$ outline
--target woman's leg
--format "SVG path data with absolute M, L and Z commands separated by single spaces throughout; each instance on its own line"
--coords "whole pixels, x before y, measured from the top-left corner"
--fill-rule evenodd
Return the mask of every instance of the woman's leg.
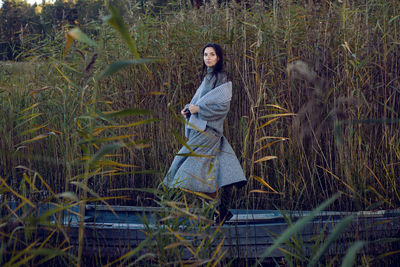
M 229 211 L 228 206 L 229 208 L 229 203 L 233 200 L 231 195 L 230 194 L 231 190 L 231 186 L 226 186 L 219 189 L 219 204 L 217 205 L 217 209 L 218 213 L 215 219 L 216 223 L 218 224 L 222 223 L 222 224 L 226 221 L 230 220 L 232 218 L 233 214 Z
M 218 203 L 216 209 L 215 222 L 218 224 L 225 222 L 232 218 L 233 214 L 228 210 L 229 202 L 233 200 L 231 199 L 233 198 L 229 197 L 229 193 L 231 190 L 231 186 L 225 186 L 227 187 L 220 188 L 218 191 L 210 193 L 206 192 L 202 192 L 203 194 L 209 196 L 207 197 L 211 197 L 208 199 L 204 198 L 204 202 L 205 201 L 209 204 L 217 199 Z

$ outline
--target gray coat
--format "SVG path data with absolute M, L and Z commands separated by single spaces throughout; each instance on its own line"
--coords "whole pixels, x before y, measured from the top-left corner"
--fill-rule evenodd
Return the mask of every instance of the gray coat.
M 221 75 L 218 80 L 224 81 L 226 83 L 216 82 L 216 87 L 212 88 L 213 77 L 208 73 L 199 87 L 190 103 L 199 106 L 199 112 L 191 115 L 185 127 L 185 134 L 188 139 L 187 144 L 190 148 L 183 146 L 174 159 L 168 172 L 164 180 L 164 184 L 170 187 L 182 187 L 191 190 L 201 192 L 216 192 L 217 189 L 224 186 L 237 183 L 245 183 L 246 179 L 239 162 L 232 148 L 223 134 L 223 124 L 229 110 L 232 93 L 232 82 L 226 82 L 226 75 Z

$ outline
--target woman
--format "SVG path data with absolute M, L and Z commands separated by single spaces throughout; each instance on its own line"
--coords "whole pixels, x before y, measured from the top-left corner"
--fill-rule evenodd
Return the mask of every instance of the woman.
M 174 159 L 170 168 L 164 180 L 164 184 L 172 188 L 180 187 L 199 192 L 205 193 L 213 198 L 217 197 L 218 189 L 234 184 L 242 186 L 247 182 L 239 162 L 232 148 L 223 134 L 223 124 L 229 110 L 232 93 L 232 84 L 228 79 L 223 67 L 223 54 L 220 45 L 210 43 L 203 48 L 203 74 L 206 73 L 200 85 L 190 103 L 185 106 L 181 113 L 185 118 L 187 122 L 185 126 L 185 135 L 188 139 L 187 143 L 188 147 L 184 146 L 178 153 Z M 224 205 L 219 205 L 219 214 L 216 219 L 218 223 L 225 220 L 229 220 L 232 215 Z

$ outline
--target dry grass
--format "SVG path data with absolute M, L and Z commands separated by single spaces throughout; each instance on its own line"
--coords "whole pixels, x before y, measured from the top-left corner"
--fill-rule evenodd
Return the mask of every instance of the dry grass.
M 120 37 L 105 24 L 98 31 L 96 47 L 83 43 L 73 43 L 68 54 L 61 50 L 45 60 L 34 54 L 27 63 L 0 63 L 0 168 L 2 209 L 10 200 L 22 202 L 20 208 L 42 201 L 52 201 L 84 206 L 87 201 L 105 201 L 100 197 L 110 197 L 109 203 L 132 205 L 160 205 L 161 201 L 152 194 L 131 189 L 157 188 L 180 145 L 173 132 L 183 133 L 183 125 L 175 113 L 191 98 L 200 82 L 201 59 L 200 50 L 209 41 L 220 43 L 226 52 L 226 67 L 234 84 L 234 94 L 230 112 L 225 127 L 225 134 L 239 157 L 249 181 L 248 185 L 238 193 L 232 208 L 243 207 L 249 208 L 312 209 L 338 191 L 344 192 L 333 209 L 344 210 L 398 208 L 400 201 L 398 180 L 400 153 L 398 120 L 400 82 L 398 77 L 400 59 L 398 1 L 371 1 L 297 1 L 273 1 L 269 5 L 260 2 L 244 5 L 233 1 L 225 6 L 206 5 L 197 10 L 165 11 L 162 16 L 133 9 L 126 13 L 130 33 L 135 41 L 135 49 L 128 49 Z M 127 67 L 115 75 L 99 80 L 98 76 L 106 66 L 118 60 L 134 58 L 136 50 L 143 57 L 163 58 L 161 62 Z M 30 261 L 32 255 L 29 249 L 19 254 L 27 243 L 38 249 L 33 238 L 24 242 L 15 238 L 12 253 L 16 262 Z M 180 247 L 179 238 L 162 240 L 154 247 L 158 260 L 163 260 L 162 247 L 170 241 L 171 254 L 177 253 L 173 246 Z M 20 219 L 22 236 L 37 224 Z M 80 252 L 77 258 L 62 254 L 74 264 L 82 263 Z M 223 257 L 215 253 L 212 263 L 218 264 Z M 61 192 L 67 192 L 75 199 L 66 201 Z M 10 226 L 9 213 L 1 225 Z M 125 114 L 111 113 L 125 109 Z M 63 38 L 63 29 L 57 39 Z M 54 232 L 63 231 L 55 226 Z M 170 238 L 177 232 L 172 229 Z M 189 249 L 198 250 L 190 244 Z

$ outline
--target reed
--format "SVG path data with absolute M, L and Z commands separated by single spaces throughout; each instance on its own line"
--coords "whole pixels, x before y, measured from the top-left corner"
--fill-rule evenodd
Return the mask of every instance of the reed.
M 137 173 L 119 177 L 105 177 L 96 189 L 101 194 L 110 194 L 104 188 L 114 189 L 122 187 L 156 187 L 180 145 L 171 133 L 171 129 L 182 129 L 181 122 L 175 119 L 173 112 L 188 101 L 198 85 L 201 58 L 198 52 L 205 42 L 214 41 L 223 44 L 226 51 L 227 67 L 236 88 L 231 110 L 226 127 L 226 133 L 242 163 L 249 181 L 246 192 L 254 200 L 250 206 L 268 208 L 281 199 L 286 208 L 313 206 L 336 191 L 345 191 L 349 197 L 338 209 L 354 210 L 381 203 L 381 207 L 396 207 L 399 200 L 395 178 L 398 171 L 397 113 L 398 63 L 398 17 L 394 12 L 399 5 L 394 1 L 378 1 L 348 5 L 339 3 L 321 3 L 312 7 L 287 1 L 270 5 L 255 3 L 251 7 L 232 2 L 217 8 L 208 4 L 197 10 L 180 10 L 158 16 L 133 9 L 128 12 L 131 34 L 135 39 L 136 50 L 141 54 L 166 59 L 161 63 L 150 64 L 145 68 L 126 68 L 117 75 L 103 79 L 95 90 L 100 100 L 99 107 L 114 110 L 137 108 L 152 110 L 161 121 L 157 124 L 138 126 L 134 132 L 122 127 L 114 129 L 118 135 L 134 134 L 139 139 L 150 139 L 153 144 L 137 151 L 137 155 L 125 152 L 119 156 L 122 162 L 136 166 L 140 169 L 161 171 L 157 176 Z M 62 62 L 61 53 L 45 61 L 33 55 L 31 62 L 7 65 L 2 70 L 2 109 L 7 116 L 2 118 L 2 176 L 18 181 L 15 165 L 33 166 L 59 193 L 67 188 L 68 180 L 81 170 L 73 161 L 79 151 L 76 118 L 87 109 L 94 90 L 90 85 L 90 77 L 116 59 L 127 59 L 131 57 L 122 41 L 107 25 L 103 25 L 96 38 L 99 42 L 96 64 L 88 70 L 94 54 L 86 44 L 73 49 Z M 293 72 L 290 78 L 286 67 L 300 58 L 316 76 L 314 80 L 307 80 Z M 253 177 L 260 177 L 281 195 L 250 193 L 255 190 L 268 190 Z M 275 105 L 280 113 L 279 120 L 266 122 L 276 114 L 271 105 Z M 139 201 L 140 196 L 131 196 L 137 200 L 126 204 Z M 21 64 L 27 71 L 17 70 Z M 123 117 L 119 122 L 128 123 Z M 254 163 L 261 159 L 271 160 Z
M 9 187 L 27 200 L 43 201 L 54 194 L 71 192 L 86 201 L 89 197 L 86 192 L 93 192 L 94 199 L 111 198 L 108 203 L 131 205 L 156 205 L 153 194 L 127 189 L 134 188 L 157 188 L 181 144 L 174 133 L 183 134 L 183 125 L 175 113 L 190 100 L 200 82 L 201 47 L 209 41 L 221 43 L 226 53 L 226 66 L 234 85 L 234 95 L 224 132 L 242 162 L 249 184 L 238 194 L 240 207 L 252 208 L 311 209 L 340 190 L 344 194 L 332 208 L 342 210 L 398 208 L 400 201 L 398 180 L 400 152 L 398 124 L 399 96 L 399 1 L 319 1 L 287 1 L 270 2 L 207 4 L 195 10 L 182 6 L 170 6 L 157 12 L 150 6 L 140 8 L 129 6 L 124 16 L 129 23 L 124 30 L 116 19 L 104 21 L 92 38 L 96 46 L 78 34 L 64 40 L 64 34 L 70 32 L 67 26 L 58 32 L 56 50 L 54 41 L 43 44 L 37 55 L 30 50 L 24 63 L 2 62 L 0 69 L 0 130 L 0 176 L 3 180 L 1 195 L 2 202 L 16 199 Z M 116 141 L 124 145 L 115 154 L 100 148 Z M 30 187 L 22 186 L 23 181 L 33 181 Z M 138 55 L 144 55 L 149 61 L 140 61 Z M 117 111 L 129 111 L 119 116 Z M 117 71 L 117 75 L 107 75 Z

